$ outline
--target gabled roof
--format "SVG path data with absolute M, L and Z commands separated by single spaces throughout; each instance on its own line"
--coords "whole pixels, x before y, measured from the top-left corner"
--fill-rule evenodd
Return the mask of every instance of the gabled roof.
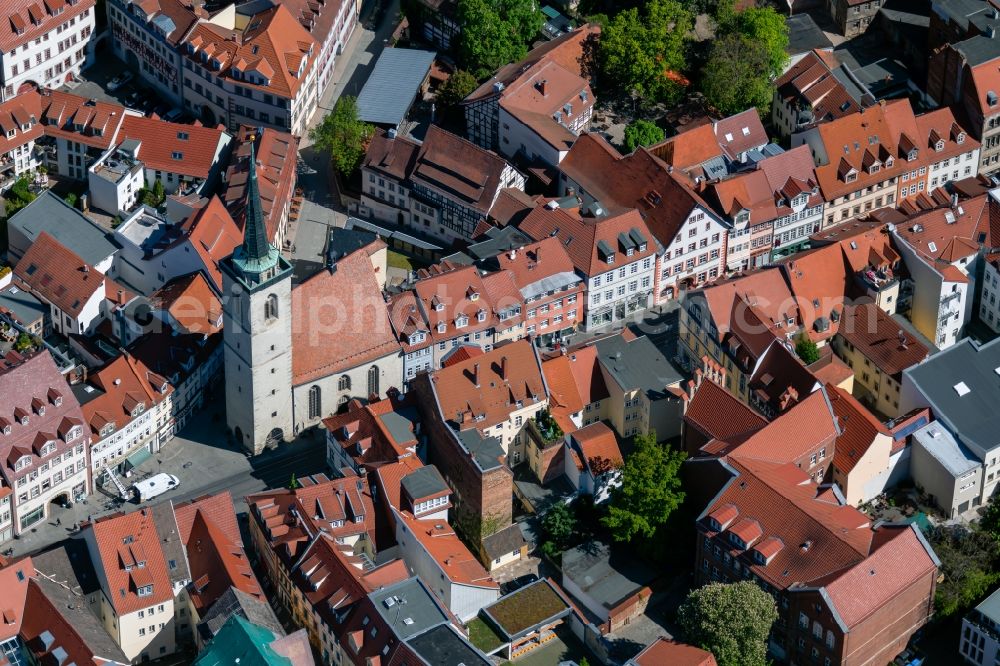
M 336 261 L 333 270 L 323 269 L 292 290 L 292 363 L 293 385 L 299 385 L 370 363 L 389 355 L 398 354 L 400 349 L 391 326 L 374 267 L 367 248 L 362 248 Z M 330 307 L 331 298 L 336 298 L 337 308 Z
M 42 232 L 35 240 L 14 269 L 15 276 L 40 298 L 55 306 L 61 311 L 75 318 L 82 314 L 84 309 L 96 295 L 105 296 L 105 276 L 60 243 L 46 232 Z
M 182 224 L 188 242 L 201 259 L 206 275 L 218 293 L 222 294 L 222 279 L 220 263 L 232 254 L 235 248 L 243 242 L 243 235 L 218 197 L 213 195 L 206 205 L 186 219 Z
M 547 401 L 547 392 L 535 348 L 529 340 L 520 340 L 494 349 L 481 356 L 435 371 L 431 376 L 433 387 L 444 418 L 457 423 L 460 430 L 489 428 L 507 420 L 512 412 L 522 407 Z
M 396 512 L 397 519 L 404 530 L 404 534 L 412 534 L 426 554 L 435 561 L 438 567 L 451 583 L 498 590 L 499 586 L 458 536 L 445 519 L 433 519 L 423 520 L 414 518 L 408 511 Z
M 536 240 L 540 240 L 550 236 L 558 236 L 577 271 L 588 278 L 612 269 L 604 255 L 609 252 L 614 254 L 614 266 L 620 266 L 654 256 L 657 250 L 656 242 L 638 210 L 630 209 L 612 216 L 595 218 L 585 217 L 576 209 L 543 206 L 532 211 L 521 224 L 520 229 Z M 621 241 L 622 236 L 633 241 L 629 246 L 634 252 L 628 257 Z
M 185 45 L 191 48 L 183 51 L 187 58 L 203 64 L 218 76 L 230 79 L 232 68 L 242 72 L 240 78 L 234 79 L 239 85 L 263 90 L 268 93 L 287 98 L 296 96 L 318 58 L 319 50 L 316 40 L 292 15 L 284 5 L 278 5 L 254 15 L 242 30 L 230 31 L 209 22 L 199 22 L 184 38 Z M 257 83 L 245 78 L 249 72 L 267 83 Z M 213 59 L 219 63 L 218 68 L 212 65 Z M 208 61 L 202 61 L 202 54 L 206 55 Z
M 230 138 L 223 129 L 194 125 L 174 123 L 155 118 L 127 115 L 122 123 L 119 141 L 131 139 L 140 143 L 137 156 L 148 169 L 179 174 L 183 177 L 203 179 L 208 177 L 220 147 L 220 143 Z
M 788 102 L 798 102 L 807 106 L 812 110 L 812 117 L 815 122 L 824 122 L 857 112 L 862 108 L 855 96 L 835 75 L 828 60 L 829 56 L 822 51 L 814 50 L 807 54 L 775 81 L 775 85 L 780 96 Z
M 715 219 L 711 208 L 693 188 L 686 176 L 678 170 L 673 169 L 653 153 L 653 149 L 640 148 L 630 155 L 623 157 L 600 135 L 595 133 L 583 133 L 560 164 L 560 170 L 609 211 L 615 214 L 633 208 L 638 210 L 649 230 L 664 247 L 669 247 L 683 224 L 694 209 L 700 207 Z
M 88 527 L 96 546 L 98 558 L 93 564 L 102 574 L 102 586 L 118 617 L 172 599 L 173 592 L 156 525 L 151 511 L 145 508 L 128 514 L 118 514 L 96 519 Z M 152 586 L 151 594 L 139 596 L 139 587 Z
M 730 160 L 736 160 L 740 154 L 753 148 L 767 144 L 768 138 L 756 108 L 751 108 L 715 122 L 713 126 L 716 142 Z
M 70 249 L 92 266 L 100 264 L 116 253 L 120 247 L 111 239 L 111 235 L 50 190 L 45 190 L 33 201 L 9 218 L 8 224 L 11 229 L 15 229 L 28 240 L 34 242 L 41 233 L 47 233 L 63 245 Z
M 614 465 L 620 465 L 624 460 L 614 430 L 602 421 L 598 421 L 573 432 L 571 436 L 581 450 L 583 459 L 589 469 L 591 460 L 605 460 Z
M 173 321 L 183 332 L 210 335 L 221 331 L 222 317 L 222 304 L 216 293 L 202 272 L 195 272 L 170 281 L 150 295 L 149 299 L 153 306 L 168 313 Z
M 102 440 L 101 429 L 108 424 L 114 425 L 116 430 L 123 428 L 134 418 L 133 414 L 141 403 L 143 411 L 150 410 L 171 395 L 174 389 L 165 378 L 153 372 L 140 361 L 126 352 L 90 375 L 89 382 L 97 389 L 92 393 L 78 393 L 85 401 L 82 406 L 83 414 L 96 442 Z
M 767 424 L 767 420 L 722 387 L 712 381 L 702 380 L 688 403 L 684 416 L 685 422 L 698 428 L 705 436 L 722 441 L 729 441 L 759 430 Z
M 825 445 L 832 455 L 835 442 L 840 433 L 835 415 L 825 392 L 821 389 L 808 394 L 783 414 L 756 432 L 730 451 L 730 458 L 759 460 L 775 463 L 793 463 L 811 451 L 817 450 Z
M 661 666 L 667 664 L 674 666 L 716 666 L 717 663 L 712 653 L 694 646 L 680 643 L 660 637 L 646 647 L 628 662 L 626 666 Z
M 826 389 L 841 432 L 836 441 L 833 465 L 840 472 L 846 474 L 850 473 L 867 452 L 878 435 L 892 436 L 888 429 L 848 392 L 838 387 L 827 385 Z
M 929 354 L 928 348 L 918 339 L 903 329 L 888 315 L 880 308 L 873 303 L 845 307 L 845 316 L 838 333 L 855 347 L 857 351 L 874 364 L 881 371 L 900 382 L 902 371 L 925 360 Z
M 945 265 L 958 263 L 962 259 L 969 259 L 978 252 L 980 245 L 992 246 L 1000 242 L 1000 206 L 988 193 L 961 202 L 957 207 L 947 205 L 914 214 L 895 226 L 895 234 L 938 271 L 945 270 Z
M 0 52 L 10 53 L 19 46 L 26 45 L 48 33 L 57 31 L 57 27 L 68 26 L 70 20 L 78 18 L 85 11 L 93 11 L 96 4 L 92 1 L 84 0 L 68 4 L 65 0 L 15 0 L 6 4 L 4 8 L 7 19 L 0 30 Z

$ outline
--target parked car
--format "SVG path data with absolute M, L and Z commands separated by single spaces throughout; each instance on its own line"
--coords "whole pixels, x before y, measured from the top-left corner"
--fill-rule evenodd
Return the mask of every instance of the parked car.
M 182 110 L 178 108 L 173 108 L 166 113 L 161 117 L 168 122 L 180 122 L 184 114 Z
M 538 580 L 538 576 L 534 574 L 527 574 L 500 585 L 501 594 L 505 595 L 509 594 Z
M 107 85 L 107 91 L 113 92 L 119 89 L 132 80 L 133 76 L 131 72 L 125 71 L 114 77 Z

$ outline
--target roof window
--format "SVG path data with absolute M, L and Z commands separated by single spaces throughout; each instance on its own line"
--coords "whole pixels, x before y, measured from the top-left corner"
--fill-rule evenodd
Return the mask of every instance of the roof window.
M 953 387 L 959 397 L 963 397 L 971 392 L 971 389 L 963 382 L 959 382 Z

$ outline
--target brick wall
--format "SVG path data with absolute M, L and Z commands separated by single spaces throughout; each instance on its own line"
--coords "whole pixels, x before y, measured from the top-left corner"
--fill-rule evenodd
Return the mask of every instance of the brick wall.
M 454 492 L 451 522 L 455 528 L 461 531 L 469 541 L 477 543 L 482 539 L 481 526 L 486 525 L 493 528 L 491 532 L 510 525 L 512 521 L 513 474 L 505 463 L 484 473 L 456 439 L 449 425 L 443 421 L 435 399 L 428 374 L 422 374 L 413 380 L 413 389 L 418 393 L 418 402 L 427 441 L 427 454 L 428 462 L 435 465 Z

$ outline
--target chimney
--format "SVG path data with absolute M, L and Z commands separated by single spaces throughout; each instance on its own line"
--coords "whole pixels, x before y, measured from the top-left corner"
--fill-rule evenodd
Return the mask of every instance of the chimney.
M 546 89 L 547 79 L 542 79 L 537 81 L 535 85 L 537 90 L 544 96 L 546 95 Z
M 567 197 L 571 197 L 575 196 L 575 188 L 571 187 L 567 187 L 565 196 Z
M 690 399 L 693 399 L 697 389 L 697 385 L 694 379 L 687 381 L 687 392 Z
M 473 381 L 476 388 L 480 387 L 479 373 L 480 367 L 479 363 L 475 363 L 473 367 Z
M 507 356 L 505 355 L 501 357 L 500 364 L 500 375 L 502 380 L 507 380 Z
M 902 330 L 898 330 L 898 338 L 901 351 L 902 350 L 906 350 L 907 348 L 906 336 Z
M 540 245 L 536 247 L 534 252 L 535 258 L 535 262 L 538 263 L 540 262 Z
M 959 201 L 959 196 L 957 192 L 953 192 L 951 196 L 951 206 L 953 209 L 958 207 Z

